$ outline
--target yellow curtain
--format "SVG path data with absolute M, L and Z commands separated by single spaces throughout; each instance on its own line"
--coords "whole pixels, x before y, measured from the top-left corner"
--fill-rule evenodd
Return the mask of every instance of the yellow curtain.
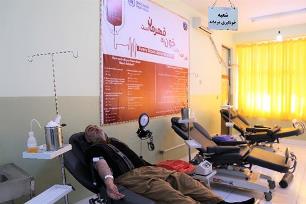
M 302 119 L 306 119 L 306 38 L 297 39 L 280 42 L 270 42 L 257 44 L 237 45 L 238 75 L 238 107 L 240 112 L 246 116 L 255 117 L 260 117 L 280 119 L 291 119 L 295 118 Z

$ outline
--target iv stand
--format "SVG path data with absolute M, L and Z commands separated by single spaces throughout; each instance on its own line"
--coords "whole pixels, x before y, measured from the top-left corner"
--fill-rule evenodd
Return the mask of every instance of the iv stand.
M 55 105 L 56 115 L 59 115 L 58 101 L 57 94 L 56 80 L 55 69 L 55 55 L 68 54 L 73 54 L 71 55 L 75 58 L 78 58 L 78 52 L 76 52 L 76 54 L 72 51 L 58 51 L 60 52 L 55 52 L 41 53 L 35 54 L 27 58 L 28 62 L 33 62 L 33 59 L 37 57 L 47 56 L 51 56 L 52 75 L 53 79 L 53 86 Z M 61 169 L 62 182 L 65 186 L 66 184 L 66 176 L 65 171 L 63 154 L 62 154 L 59 156 Z M 65 195 L 64 199 L 65 203 L 65 204 L 69 204 L 68 195 Z
M 58 107 L 57 88 L 56 85 L 55 66 L 55 61 L 54 59 L 55 55 L 66 54 L 70 54 L 71 52 L 74 58 L 78 58 L 78 52 L 76 52 L 76 54 L 72 51 L 58 51 L 60 52 L 55 52 L 41 53 L 32 55 L 27 58 L 28 62 L 33 62 L 33 59 L 37 57 L 46 56 L 51 56 L 52 76 L 53 74 L 53 87 L 55 103 L 56 115 L 58 115 L 59 114 Z

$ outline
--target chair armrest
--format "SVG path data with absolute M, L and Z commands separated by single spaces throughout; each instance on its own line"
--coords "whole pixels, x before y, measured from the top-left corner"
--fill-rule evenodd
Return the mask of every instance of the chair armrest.
M 240 147 L 236 146 L 216 146 L 214 147 L 207 147 L 207 153 L 221 154 L 226 153 L 239 153 L 240 151 Z
M 264 127 L 249 127 L 245 129 L 247 130 L 245 131 L 254 133 L 259 132 L 267 132 L 272 128 Z
M 100 196 L 105 203 L 108 204 L 144 204 L 142 203 L 150 204 L 154 204 L 156 203 L 152 200 L 145 197 L 130 190 L 123 186 L 118 185 L 118 191 L 123 194 L 125 195 L 123 199 L 117 200 L 110 199 L 107 195 L 106 191 L 106 187 L 103 185 L 102 184 L 99 188 L 99 192 Z
M 246 141 L 217 141 L 219 142 L 215 141 L 214 141 L 217 145 L 222 146 L 234 146 L 248 144 L 248 142 Z
M 118 200 L 112 200 L 112 204 L 146 204 L 155 204 L 155 202 L 154 201 L 144 197 L 143 196 L 136 193 L 128 189 L 123 186 L 118 186 L 118 188 L 119 192 L 120 192 L 126 196 L 122 199 Z
M 256 124 L 255 126 L 254 124 L 254 128 L 268 128 L 269 130 L 270 127 L 262 125 L 260 125 Z

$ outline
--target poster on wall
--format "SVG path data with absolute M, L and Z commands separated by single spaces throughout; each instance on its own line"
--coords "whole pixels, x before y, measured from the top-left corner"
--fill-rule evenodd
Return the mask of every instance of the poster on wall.
M 101 74 L 100 78 L 101 90 L 100 97 L 101 103 L 101 124 L 110 124 L 138 119 L 138 117 L 141 113 L 146 112 L 151 117 L 173 114 L 179 112 L 182 107 L 186 107 L 188 102 L 189 41 L 189 22 L 185 19 L 148 0 L 101 0 L 100 50 L 101 56 Z

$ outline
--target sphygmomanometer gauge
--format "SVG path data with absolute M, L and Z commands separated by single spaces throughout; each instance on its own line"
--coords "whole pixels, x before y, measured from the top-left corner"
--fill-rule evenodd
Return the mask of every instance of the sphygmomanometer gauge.
M 142 113 L 139 117 L 139 121 L 137 122 L 139 122 L 139 126 L 142 128 L 144 128 L 148 125 L 149 121 L 149 117 L 146 113 Z

